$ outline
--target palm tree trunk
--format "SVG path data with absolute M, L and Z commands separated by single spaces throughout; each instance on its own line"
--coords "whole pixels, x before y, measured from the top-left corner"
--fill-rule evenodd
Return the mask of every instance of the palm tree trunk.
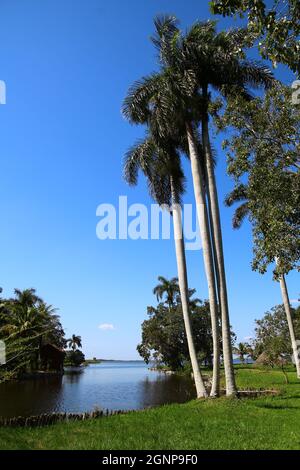
M 210 144 L 209 137 L 208 118 L 207 113 L 202 120 L 202 141 L 205 157 L 205 165 L 207 180 L 207 190 L 211 214 L 211 228 L 212 236 L 214 241 L 216 266 L 215 265 L 219 287 L 219 299 L 221 311 L 222 337 L 222 341 L 224 365 L 226 384 L 226 396 L 232 396 L 236 395 L 237 391 L 235 380 L 233 362 L 229 315 L 227 289 L 223 248 L 221 224 L 217 190 Z
M 182 228 L 181 211 L 181 207 L 177 202 L 176 195 L 174 190 L 172 177 L 170 177 L 171 188 L 172 192 L 172 207 L 173 219 L 174 235 L 176 256 L 178 273 L 178 277 L 182 308 L 186 334 L 189 352 L 197 394 L 197 398 L 207 397 L 207 393 L 198 363 L 191 324 L 189 310 L 189 304 L 188 285 L 186 261 Z
M 292 347 L 294 357 L 297 373 L 297 378 L 300 378 L 300 364 L 298 348 L 293 321 L 292 317 L 290 304 L 288 291 L 285 276 L 281 275 L 279 279 L 282 296 L 284 306 L 288 324 Z
M 219 272 L 217 268 L 216 248 L 215 244 L 215 240 L 212 234 L 213 232 L 213 227 L 211 226 L 212 216 L 212 211 L 210 198 L 208 198 L 208 215 L 210 223 L 209 222 L 210 229 L 212 248 L 213 262 L 215 269 L 216 285 L 217 289 L 218 301 L 219 306 L 220 304 L 219 300 L 220 296 L 220 283 Z
M 218 307 L 216 289 L 216 281 L 214 272 L 212 252 L 206 201 L 205 192 L 204 180 L 200 164 L 193 131 L 191 125 L 187 124 L 186 126 L 193 181 L 194 190 L 197 209 L 197 213 L 201 236 L 204 261 L 208 288 L 212 329 L 213 345 L 213 378 L 212 383 L 211 396 L 218 396 L 220 387 L 220 348 Z

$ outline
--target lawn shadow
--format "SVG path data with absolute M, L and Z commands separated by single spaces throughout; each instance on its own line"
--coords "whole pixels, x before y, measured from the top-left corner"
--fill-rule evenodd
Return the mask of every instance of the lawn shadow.
M 298 406 L 289 406 L 282 404 L 283 405 L 278 404 L 274 404 L 268 403 L 260 404 L 258 403 L 254 405 L 257 406 L 255 407 L 269 409 L 280 410 L 295 409 L 300 410 L 300 407 Z

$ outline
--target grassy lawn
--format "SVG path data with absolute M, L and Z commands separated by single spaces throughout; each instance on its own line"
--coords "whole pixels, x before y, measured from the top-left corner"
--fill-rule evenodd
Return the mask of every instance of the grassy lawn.
M 176 449 L 300 449 L 300 384 L 294 372 L 288 372 L 290 384 L 286 385 L 281 371 L 270 371 L 247 368 L 238 368 L 237 375 L 239 388 L 263 388 L 280 390 L 280 395 L 256 398 L 236 399 L 223 398 L 203 401 L 194 401 L 181 405 L 170 405 L 150 410 L 83 422 L 66 423 L 38 429 L 0 428 L 0 449 L 104 449 L 108 450 L 121 449 L 145 449 L 149 450 Z

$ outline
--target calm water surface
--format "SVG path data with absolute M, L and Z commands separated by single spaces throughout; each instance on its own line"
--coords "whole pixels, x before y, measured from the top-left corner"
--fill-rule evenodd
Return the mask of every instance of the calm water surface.
M 102 363 L 88 366 L 78 373 L 71 373 L 67 371 L 63 377 L 53 377 L 0 384 L 0 416 L 10 417 L 15 416 L 26 416 L 44 413 L 57 412 L 79 412 L 90 411 L 96 407 L 103 409 L 137 409 L 175 402 L 180 403 L 196 397 L 192 382 L 189 378 L 161 373 L 149 370 L 147 365 L 141 362 L 104 362 Z

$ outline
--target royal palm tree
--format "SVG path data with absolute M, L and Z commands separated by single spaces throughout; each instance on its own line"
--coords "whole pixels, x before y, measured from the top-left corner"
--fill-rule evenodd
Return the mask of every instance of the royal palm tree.
M 217 193 L 208 128 L 208 112 L 210 101 L 209 88 L 210 84 L 225 97 L 230 93 L 240 93 L 249 98 L 249 93 L 246 86 L 271 85 L 273 77 L 267 68 L 247 61 L 242 61 L 240 52 L 242 43 L 241 37 L 246 33 L 240 30 L 216 34 L 214 22 L 196 23 L 184 37 L 180 32 L 173 17 L 164 17 L 155 21 L 156 31 L 153 41 L 159 52 L 162 65 L 162 72 L 142 79 L 131 88 L 125 101 L 123 110 L 126 117 L 131 121 L 137 123 L 147 123 L 160 136 L 172 133 L 185 133 L 187 137 L 199 224 L 202 231 L 202 243 L 211 304 L 215 304 L 211 310 L 213 316 L 217 301 L 214 294 L 217 279 L 222 320 L 223 349 L 227 395 L 236 394 L 232 357 L 228 305 L 221 229 Z M 195 134 L 199 120 L 202 124 L 202 141 L 204 152 L 203 172 L 195 144 Z M 207 189 L 209 208 L 211 219 L 209 228 L 205 193 Z M 203 181 L 206 175 L 207 184 Z
M 238 355 L 240 360 L 243 365 L 245 361 L 245 356 L 247 357 L 249 354 L 249 345 L 246 343 L 239 342 L 237 346 L 233 348 L 233 350 L 234 354 Z
M 179 291 L 178 279 L 179 278 L 175 277 L 169 280 L 162 276 L 158 277 L 159 284 L 153 288 L 153 294 L 156 295 L 157 301 L 161 300 L 165 297 L 170 310 L 171 310 L 174 305 L 175 300 L 176 296 Z
M 169 17 L 157 22 L 156 27 L 157 33 L 156 42 L 161 52 L 161 58 L 166 65 L 192 72 L 192 77 L 196 77 L 198 88 L 202 96 L 202 109 L 201 122 L 202 142 L 205 159 L 205 167 L 212 239 L 214 250 L 215 267 L 222 321 L 223 354 L 227 389 L 227 395 L 236 393 L 232 358 L 228 301 L 222 236 L 218 198 L 209 130 L 210 87 L 222 94 L 224 98 L 233 93 L 238 93 L 248 99 L 252 98 L 247 86 L 256 88 L 261 86 L 267 88 L 274 84 L 273 76 L 268 68 L 261 64 L 244 60 L 243 47 L 246 43 L 247 31 L 243 29 L 232 30 L 228 32 L 216 33 L 216 22 L 195 23 L 185 37 L 180 38 L 179 32 L 176 26 L 176 18 Z
M 67 339 L 66 341 L 69 347 L 74 351 L 78 348 L 80 349 L 82 347 L 82 343 L 81 336 L 76 336 L 78 335 L 73 334 L 71 338 Z
M 42 302 L 42 300 L 36 293 L 36 289 L 32 288 L 22 290 L 18 289 L 14 289 L 14 292 L 15 296 L 11 301 L 15 304 L 21 307 L 31 307 L 37 304 Z
M 239 229 L 246 218 L 251 216 L 251 213 L 249 201 L 249 190 L 247 184 L 239 184 L 225 197 L 225 205 L 229 207 L 239 202 L 240 204 L 235 210 L 232 223 L 233 223 L 233 228 Z M 280 288 L 287 320 L 295 364 L 297 372 L 297 377 L 300 378 L 300 361 L 298 349 L 298 345 L 296 337 L 290 301 L 285 275 L 282 273 L 279 277 Z M 280 259 L 276 256 L 275 261 L 278 267 L 280 264 Z
M 180 157 L 173 145 L 163 146 L 156 143 L 153 138 L 149 138 L 144 141 L 139 143 L 128 151 L 125 160 L 124 171 L 124 175 L 127 182 L 132 185 L 137 184 L 137 179 L 138 169 L 142 170 L 147 179 L 150 193 L 156 202 L 164 207 L 168 206 L 171 210 L 173 221 L 175 246 L 178 274 L 178 279 L 173 277 L 170 281 L 161 276 L 158 278 L 160 283 L 154 288 L 154 293 L 159 301 L 165 296 L 170 309 L 174 306 L 175 299 L 179 289 L 188 346 L 198 398 L 207 396 L 207 394 L 197 359 L 197 354 L 195 348 L 191 324 L 189 306 L 189 293 L 185 253 L 181 219 L 181 197 L 184 190 L 184 177 L 180 162 Z
M 130 89 L 123 105 L 123 114 L 130 122 L 147 124 L 156 141 L 172 139 L 175 146 L 186 153 L 190 158 L 201 238 L 205 269 L 207 277 L 214 351 L 213 356 L 213 376 L 211 392 L 211 396 L 219 395 L 220 373 L 219 315 L 217 300 L 217 294 L 213 262 L 213 255 L 210 237 L 208 211 L 205 194 L 205 177 L 201 161 L 201 151 L 196 128 L 200 118 L 199 110 L 201 103 L 200 97 L 190 100 L 190 90 L 186 91 L 185 83 L 182 88 L 179 78 L 176 82 L 169 69 L 157 74 L 153 74 L 135 83 Z

